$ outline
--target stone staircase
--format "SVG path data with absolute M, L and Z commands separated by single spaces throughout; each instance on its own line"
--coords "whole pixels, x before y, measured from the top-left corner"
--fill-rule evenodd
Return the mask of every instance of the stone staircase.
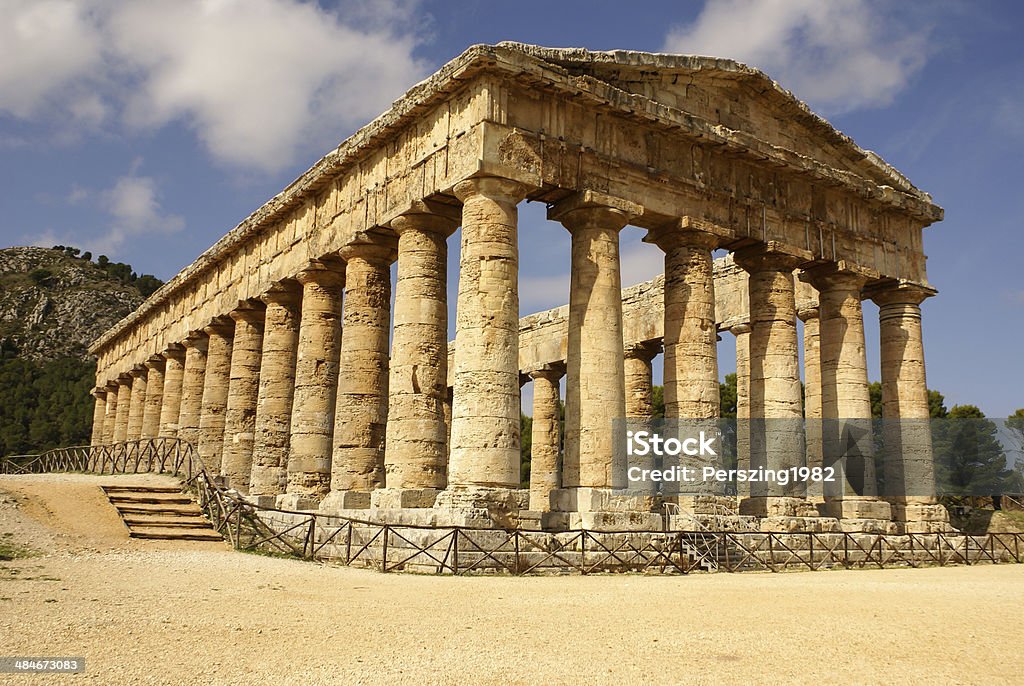
M 170 486 L 119 485 L 115 486 L 101 486 L 104 492 L 123 520 L 132 538 L 162 540 L 223 541 L 223 537 L 213 529 L 210 523 L 203 515 L 198 505 L 178 488 Z

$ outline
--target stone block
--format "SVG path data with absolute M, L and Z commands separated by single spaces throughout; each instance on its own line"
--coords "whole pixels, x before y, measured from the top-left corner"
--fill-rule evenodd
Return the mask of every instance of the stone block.
M 371 496 L 370 492 L 346 490 L 346 491 L 339 490 L 330 492 L 319 505 L 320 512 L 336 512 L 340 510 L 355 510 L 368 509 L 371 505 Z
M 658 514 L 649 512 L 590 512 L 569 513 L 569 528 L 576 530 L 581 529 L 599 531 L 661 531 L 663 527 L 662 517 Z
M 660 499 L 649 492 L 637 489 L 615 489 L 581 487 L 565 489 L 554 489 L 551 494 L 551 506 L 553 511 L 570 512 L 651 512 L 658 509 Z
M 317 510 L 319 506 L 319 501 L 315 496 L 308 494 L 290 493 L 286 493 L 276 496 L 276 507 L 279 509 L 295 511 L 308 511 Z
M 385 488 L 372 491 L 370 495 L 370 507 L 374 509 L 415 508 L 433 508 L 440 489 L 428 488 L 415 489 Z

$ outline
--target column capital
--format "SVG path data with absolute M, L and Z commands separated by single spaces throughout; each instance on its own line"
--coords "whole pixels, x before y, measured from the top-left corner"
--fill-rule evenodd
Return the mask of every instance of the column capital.
M 264 321 L 266 307 L 264 302 L 258 301 L 241 301 L 238 307 L 230 312 L 228 316 L 235 322 L 244 321 L 253 324 L 261 325 Z
M 338 256 L 327 256 L 316 260 L 310 260 L 309 264 L 295 276 L 296 280 L 303 285 L 314 283 L 328 287 L 343 287 L 345 280 L 345 268 L 344 261 Z
M 161 354 L 166 359 L 174 359 L 179 361 L 183 361 L 185 356 L 185 347 L 183 344 L 173 343 L 167 346 Z
M 649 230 L 643 241 L 654 244 L 665 251 L 682 246 L 686 246 L 713 250 L 726 241 L 734 238 L 734 232 L 724 227 L 687 215 L 670 224 Z
M 868 281 L 879 277 L 878 273 L 843 260 L 837 262 L 821 264 L 805 268 L 798 277 L 803 281 L 810 284 L 820 292 L 828 290 L 861 290 Z
M 624 346 L 624 358 L 631 359 L 640 359 L 649 362 L 655 357 L 662 352 L 663 348 L 662 341 L 657 340 L 630 343 Z
M 297 306 L 301 300 L 301 285 L 298 281 L 291 279 L 284 279 L 272 285 L 260 298 L 266 304 L 271 304 L 289 306 Z
M 411 203 L 408 209 L 397 216 L 389 223 L 392 229 L 399 235 L 410 230 L 443 234 L 446 238 L 452 234 L 462 222 L 460 207 L 431 200 L 419 200 Z
M 749 273 L 765 271 L 778 271 L 793 272 L 796 268 L 812 259 L 812 254 L 808 251 L 790 248 L 775 241 L 767 242 L 739 249 L 733 253 L 735 263 Z
M 100 387 L 96 386 L 90 390 L 90 395 L 98 399 L 105 398 L 108 392 L 107 387 Z
M 814 319 L 818 319 L 820 314 L 819 308 L 816 304 L 812 306 L 806 306 L 798 308 L 797 315 L 800 320 L 804 322 Z
M 135 366 L 127 372 L 127 376 L 128 376 L 132 379 L 137 379 L 142 377 L 146 375 L 148 371 L 144 364 L 140 364 Z
M 118 390 L 119 385 L 116 380 L 112 381 L 108 380 L 104 387 L 105 391 L 109 394 L 116 394 Z
M 571 232 L 579 228 L 589 228 L 593 227 L 621 229 L 637 217 L 642 216 L 644 210 L 642 206 L 621 198 L 587 190 L 578 192 L 556 203 L 547 212 L 548 219 L 560 222 Z
M 354 258 L 359 259 L 378 266 L 390 266 L 395 260 L 397 256 L 397 242 L 394 235 L 382 235 L 378 234 L 361 242 L 353 242 L 343 247 L 339 252 L 340 256 L 347 261 Z
M 902 280 L 898 280 L 870 286 L 864 294 L 879 306 L 894 305 L 920 305 L 924 300 L 937 294 L 937 290 L 928 285 Z
M 148 370 L 163 370 L 166 361 L 161 355 L 154 355 L 145 361 L 143 364 Z
M 193 348 L 205 351 L 208 347 L 208 334 L 202 330 L 192 330 L 186 337 L 182 343 L 183 347 L 187 349 Z
M 132 378 L 131 372 L 123 372 L 116 377 L 116 382 L 118 386 L 124 386 L 131 387 Z
M 562 378 L 566 372 L 566 366 L 564 362 L 560 361 L 542 364 L 540 367 L 525 372 L 525 375 L 534 380 L 538 378 L 544 378 L 556 382 Z
M 232 338 L 234 331 L 234 321 L 227 317 L 216 317 L 207 326 L 203 328 L 203 332 L 209 336 L 215 335 Z
M 464 203 L 468 198 L 479 195 L 498 201 L 503 201 L 513 204 L 517 204 L 526 197 L 529 189 L 526 185 L 514 180 L 497 177 L 473 177 L 457 183 L 452 191 Z
M 729 331 L 735 336 L 751 333 L 752 329 L 750 322 L 740 322 L 729 327 Z

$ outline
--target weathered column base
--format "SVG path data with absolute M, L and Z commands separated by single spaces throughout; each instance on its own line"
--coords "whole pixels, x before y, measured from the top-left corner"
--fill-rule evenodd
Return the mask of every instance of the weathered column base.
M 647 489 L 623 489 L 578 487 L 557 489 L 551 492 L 550 501 L 552 513 L 545 515 L 542 521 L 543 528 L 553 530 L 566 529 L 577 530 L 584 529 L 593 530 L 644 531 L 659 530 L 663 528 L 663 519 L 661 513 L 662 497 L 653 494 Z
M 433 508 L 441 489 L 429 488 L 386 488 L 376 489 L 370 493 L 370 508 L 377 509 L 424 508 Z
M 333 512 L 338 510 L 367 509 L 371 507 L 371 492 L 367 491 L 345 490 L 332 490 L 319 504 L 319 510 L 322 512 Z
M 519 524 L 518 513 L 527 509 L 529 500 L 529 490 L 479 486 L 456 486 L 440 492 L 437 497 L 435 507 L 444 518 L 454 522 L 459 526 L 488 528 L 492 527 L 509 528 L 517 528 Z
M 901 533 L 915 533 L 919 534 L 936 533 L 956 533 L 957 531 L 950 523 L 947 509 L 943 505 L 924 503 L 891 503 L 893 517 Z

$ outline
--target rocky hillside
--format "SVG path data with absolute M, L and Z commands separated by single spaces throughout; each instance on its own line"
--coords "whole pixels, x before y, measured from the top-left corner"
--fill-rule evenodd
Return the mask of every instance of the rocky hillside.
M 127 265 L 128 275 L 112 269 L 113 264 L 101 258 L 102 265 L 74 255 L 75 249 L 53 249 L 29 247 L 16 247 L 0 250 L 0 339 L 14 344 L 20 357 L 29 360 L 51 360 L 63 357 L 88 358 L 87 347 L 105 331 L 137 307 L 144 299 L 137 282 Z

